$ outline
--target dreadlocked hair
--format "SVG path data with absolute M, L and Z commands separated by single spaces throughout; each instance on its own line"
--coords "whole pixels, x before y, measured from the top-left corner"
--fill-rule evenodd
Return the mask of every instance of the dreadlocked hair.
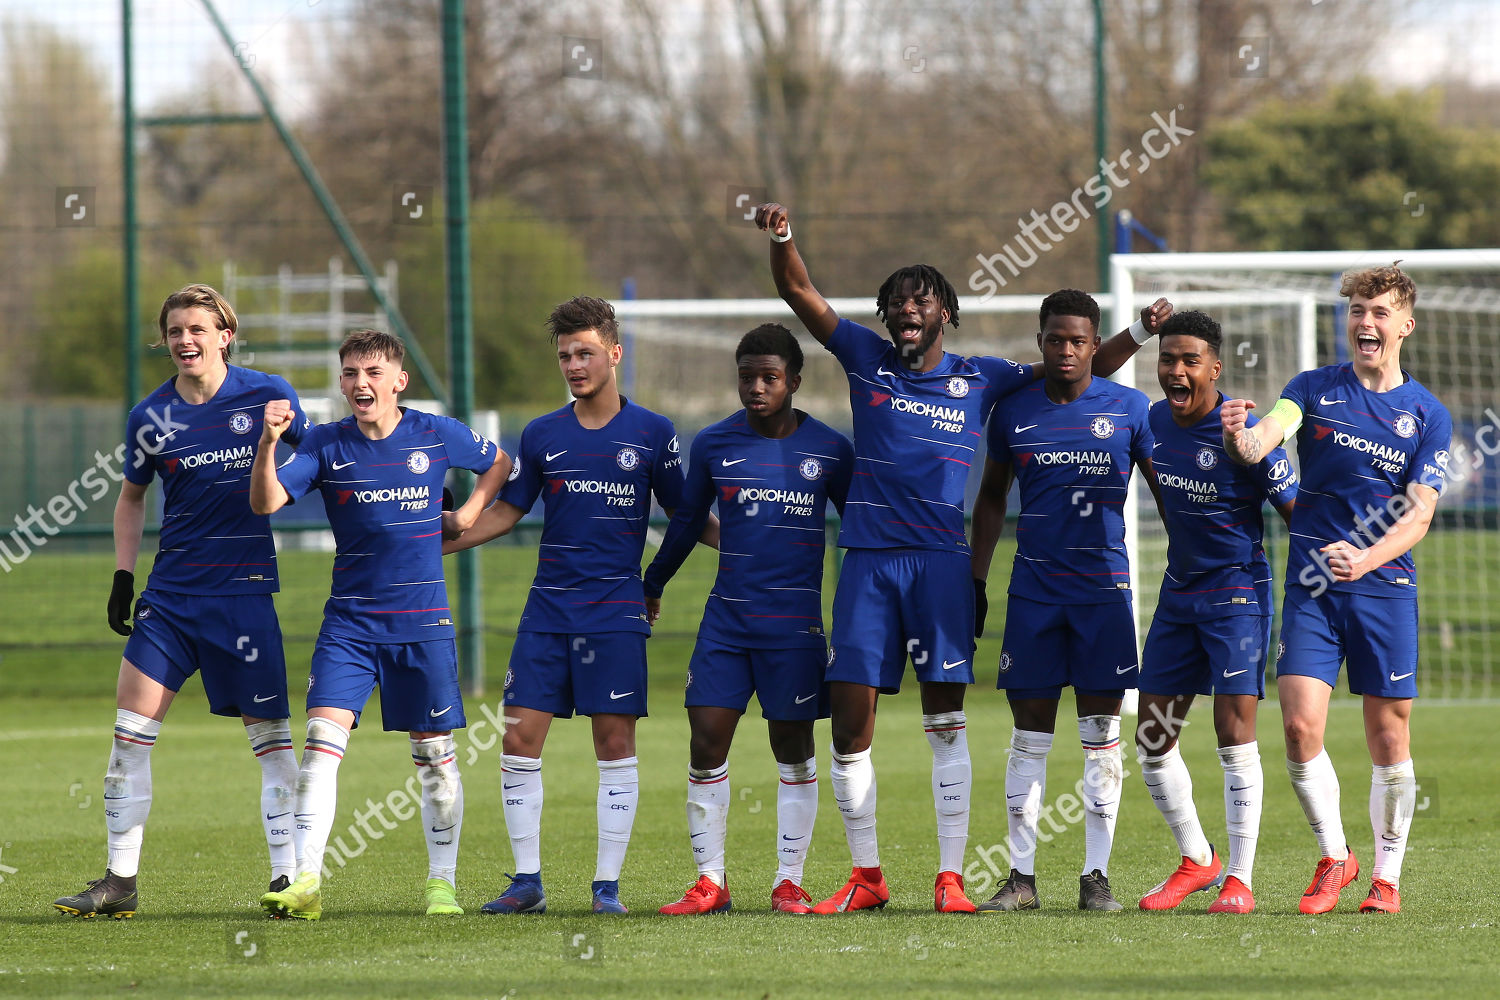
M 924 264 L 917 264 L 901 268 L 891 274 L 879 289 L 876 302 L 876 313 L 884 320 L 886 312 L 888 298 L 900 289 L 901 284 L 909 278 L 913 283 L 915 292 L 927 291 L 936 294 L 949 315 L 949 323 L 956 328 L 959 324 L 959 306 L 957 294 L 946 278 L 934 267 Z

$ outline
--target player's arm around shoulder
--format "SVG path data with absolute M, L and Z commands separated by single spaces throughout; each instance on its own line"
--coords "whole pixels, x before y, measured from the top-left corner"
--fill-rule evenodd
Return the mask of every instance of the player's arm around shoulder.
M 810 334 L 821 344 L 826 345 L 839 323 L 839 316 L 812 284 L 804 262 L 792 238 L 789 211 L 781 204 L 769 203 L 758 206 L 755 211 L 755 222 L 758 228 L 771 233 L 770 266 L 778 293 L 788 304 Z
M 1172 303 L 1163 296 L 1141 310 L 1140 319 L 1105 342 L 1096 353 L 1091 368 L 1092 375 L 1107 377 L 1113 374 L 1127 363 L 1142 346 L 1158 333 L 1173 311 Z M 1036 377 L 1042 377 L 1039 370 Z
M 278 478 L 275 462 L 276 443 L 291 426 L 296 418 L 296 413 L 289 399 L 277 399 L 266 402 L 262 430 L 251 472 L 250 502 L 252 510 L 258 514 L 267 515 L 281 509 L 292 498 Z
M 512 459 L 502 450 L 497 447 L 492 463 L 489 469 L 480 474 L 470 495 L 464 503 L 453 510 L 443 512 L 443 538 L 456 537 L 470 530 L 484 511 L 491 506 L 512 469 Z
M 473 527 L 480 514 L 491 505 L 512 472 L 513 462 L 503 449 L 463 423 L 451 418 L 443 418 L 444 442 L 452 467 L 468 469 L 478 474 L 473 490 L 463 504 L 442 514 L 443 538 L 457 537 Z

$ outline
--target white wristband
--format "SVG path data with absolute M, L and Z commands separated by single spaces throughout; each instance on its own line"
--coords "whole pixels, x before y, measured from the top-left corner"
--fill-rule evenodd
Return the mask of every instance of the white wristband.
M 788 222 L 786 234 L 783 236 L 777 235 L 773 229 L 769 234 L 772 240 L 778 243 L 784 243 L 792 240 L 792 234 L 790 225 Z
M 1152 334 L 1147 331 L 1143 323 L 1138 318 L 1129 328 L 1128 332 L 1132 339 L 1139 345 L 1145 345 L 1151 338 Z

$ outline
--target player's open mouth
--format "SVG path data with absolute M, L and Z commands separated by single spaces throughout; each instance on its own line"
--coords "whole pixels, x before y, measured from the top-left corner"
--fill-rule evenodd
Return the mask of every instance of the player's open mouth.
M 1372 357 L 1379 353 L 1381 345 L 1379 338 L 1371 334 L 1366 334 L 1362 333 L 1357 336 L 1356 343 L 1357 348 L 1360 354 L 1367 357 Z
M 920 340 L 923 332 L 923 325 L 917 321 L 906 321 L 901 324 L 899 328 L 899 334 L 903 340 L 914 342 Z
M 1167 387 L 1167 396 L 1174 406 L 1182 406 L 1186 404 L 1191 396 L 1191 387 L 1185 384 L 1172 384 Z
M 181 350 L 178 354 L 178 359 L 184 363 L 191 363 L 197 361 L 201 356 L 201 352 L 196 350 Z
M 375 402 L 374 395 L 367 393 L 358 393 L 353 397 L 353 401 L 356 406 L 363 408 L 368 408 L 373 406 Z

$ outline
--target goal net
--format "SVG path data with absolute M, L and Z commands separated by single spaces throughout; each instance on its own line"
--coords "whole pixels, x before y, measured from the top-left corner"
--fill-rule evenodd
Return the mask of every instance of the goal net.
M 1177 309 L 1200 309 L 1214 315 L 1224 329 L 1222 390 L 1227 394 L 1255 399 L 1264 413 L 1297 371 L 1348 358 L 1338 277 L 1345 270 L 1399 259 L 1418 284 L 1417 329 L 1402 351 L 1406 369 L 1436 394 L 1454 416 L 1454 466 L 1463 461 L 1417 554 L 1422 590 L 1421 683 L 1425 697 L 1473 699 L 1495 697 L 1500 648 L 1492 588 L 1500 567 L 1500 398 L 1490 359 L 1500 347 L 1500 250 L 1302 253 L 1117 255 L 1111 260 L 1115 295 L 1099 295 L 1106 335 L 1126 327 L 1144 305 L 1165 294 Z M 797 405 L 847 433 L 850 424 L 847 379 L 836 360 L 812 341 L 780 299 L 737 300 L 630 300 L 616 303 L 627 351 L 620 378 L 626 395 L 675 419 L 685 446 L 695 431 L 738 409 L 733 351 L 741 335 L 761 323 L 781 322 L 800 336 L 807 357 Z M 945 336 L 945 346 L 954 353 L 1038 360 L 1036 315 L 1042 295 L 960 297 L 960 326 Z M 1127 520 L 1140 641 L 1150 623 L 1165 563 L 1166 536 L 1137 475 Z M 1153 351 L 1144 351 L 1116 378 L 1160 400 Z M 1267 549 L 1277 580 L 1277 612 L 1288 537 L 1279 518 L 1267 508 Z M 872 297 L 830 300 L 840 315 L 879 329 Z M 977 468 L 969 479 L 969 510 L 980 477 Z M 1009 560 L 996 557 L 997 572 L 1008 571 Z M 997 635 L 999 619 L 994 614 L 990 634 Z
M 1161 294 L 1180 308 L 1201 308 L 1219 320 L 1224 330 L 1222 391 L 1256 400 L 1264 414 L 1291 376 L 1302 369 L 1348 361 L 1345 300 L 1337 293 L 1342 272 L 1399 261 L 1417 284 L 1416 328 L 1402 349 L 1403 367 L 1450 409 L 1454 430 L 1449 488 L 1439 505 L 1428 535 L 1416 550 L 1421 592 L 1420 683 L 1425 697 L 1470 699 L 1495 697 L 1500 652 L 1494 591 L 1500 568 L 1500 476 L 1495 455 L 1500 452 L 1500 403 L 1492 360 L 1500 346 L 1500 250 L 1115 255 L 1112 263 L 1116 323 Z M 1140 621 L 1148 621 L 1165 558 L 1165 532 L 1147 506 L 1138 506 L 1137 564 L 1144 586 L 1137 592 Z M 1281 521 L 1267 510 L 1268 550 L 1279 593 L 1286 560 L 1286 534 Z M 1142 351 L 1129 373 L 1147 394 L 1160 399 L 1152 356 Z M 1294 464 L 1301 465 L 1295 447 L 1288 448 Z

